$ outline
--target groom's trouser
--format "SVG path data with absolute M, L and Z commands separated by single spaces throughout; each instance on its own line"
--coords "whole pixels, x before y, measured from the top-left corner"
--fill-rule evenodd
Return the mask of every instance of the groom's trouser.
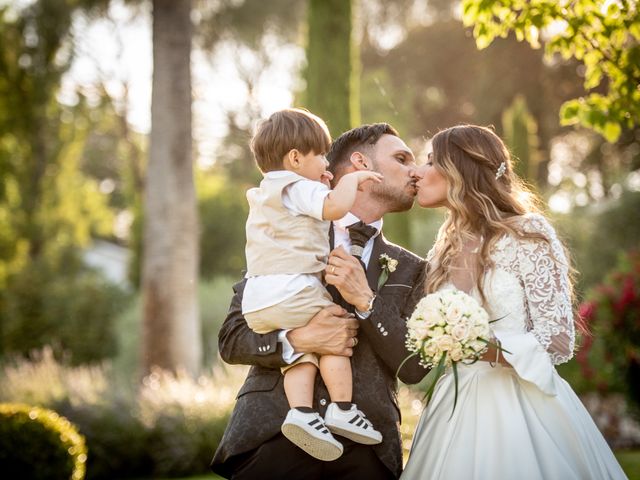
M 374 452 L 372 447 L 355 443 L 342 437 L 336 437 L 344 446 L 344 453 L 340 458 L 334 461 L 325 462 L 315 459 L 293 444 L 280 433 L 254 450 L 230 460 L 234 464 L 231 480 L 282 480 L 321 480 L 325 479 L 346 480 L 392 480 L 396 478 L 379 459 Z

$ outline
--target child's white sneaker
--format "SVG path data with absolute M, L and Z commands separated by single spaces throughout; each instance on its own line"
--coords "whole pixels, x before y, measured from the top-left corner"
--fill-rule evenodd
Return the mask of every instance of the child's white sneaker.
M 340 435 L 358 443 L 369 445 L 379 444 L 382 440 L 382 434 L 375 429 L 370 421 L 365 417 L 364 413 L 357 409 L 356 405 L 352 404 L 350 410 L 342 410 L 336 403 L 331 403 L 328 407 L 325 416 L 325 424 L 332 433 Z
M 309 413 L 305 413 L 292 408 L 288 413 L 281 427 L 281 430 L 284 436 L 297 446 L 313 457 L 325 461 L 331 461 L 340 457 L 343 452 L 343 447 L 341 443 L 336 440 L 326 426 L 322 418 L 317 412 Z

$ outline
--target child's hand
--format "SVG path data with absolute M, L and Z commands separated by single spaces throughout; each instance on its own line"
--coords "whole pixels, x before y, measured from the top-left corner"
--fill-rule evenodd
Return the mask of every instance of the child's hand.
M 383 175 L 377 172 L 366 170 L 360 171 L 354 172 L 351 174 L 357 177 L 358 185 L 359 189 L 365 182 L 372 181 L 376 183 L 382 183 Z
M 320 178 L 320 182 L 324 184 L 328 187 L 331 188 L 331 183 L 330 183 L 333 178 L 333 174 L 329 171 L 325 171 L 321 176 Z

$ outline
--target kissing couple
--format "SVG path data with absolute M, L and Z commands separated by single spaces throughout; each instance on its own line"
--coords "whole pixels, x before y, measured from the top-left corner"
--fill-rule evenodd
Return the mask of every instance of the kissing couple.
M 502 140 L 489 128 L 465 124 L 441 131 L 433 137 L 426 164 L 417 166 L 413 152 L 387 123 L 364 125 L 341 134 L 333 143 L 323 120 L 302 108 L 278 111 L 259 125 L 250 146 L 264 177 L 259 187 L 247 191 L 250 211 L 247 221 L 247 274 L 235 287 L 229 311 L 219 333 L 219 352 L 226 363 L 252 365 L 211 465 L 213 471 L 230 479 L 476 479 L 620 479 L 627 478 L 580 400 L 553 367 L 573 357 L 576 327 L 581 327 L 573 308 L 572 271 L 565 248 L 537 206 L 538 200 L 514 173 L 511 157 Z M 459 290 L 475 298 L 496 322 L 491 325 L 492 337 L 503 349 L 490 346 L 475 363 L 457 367 L 455 396 L 450 368 L 439 380 L 417 426 L 408 462 L 403 470 L 397 379 L 410 385 L 420 382 L 429 372 L 407 348 L 407 322 L 422 296 L 447 289 Z M 426 260 L 385 239 L 382 231 L 384 214 L 409 210 L 416 201 L 423 208 L 446 208 L 448 213 Z

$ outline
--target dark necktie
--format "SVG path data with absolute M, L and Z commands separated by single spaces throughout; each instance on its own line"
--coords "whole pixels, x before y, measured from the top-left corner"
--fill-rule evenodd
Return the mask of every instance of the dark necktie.
M 360 262 L 365 270 L 366 272 L 366 267 L 361 258 L 364 250 L 364 247 L 369 240 L 371 238 L 377 233 L 377 229 L 360 221 L 347 227 L 351 243 L 350 254 L 356 257 Z

